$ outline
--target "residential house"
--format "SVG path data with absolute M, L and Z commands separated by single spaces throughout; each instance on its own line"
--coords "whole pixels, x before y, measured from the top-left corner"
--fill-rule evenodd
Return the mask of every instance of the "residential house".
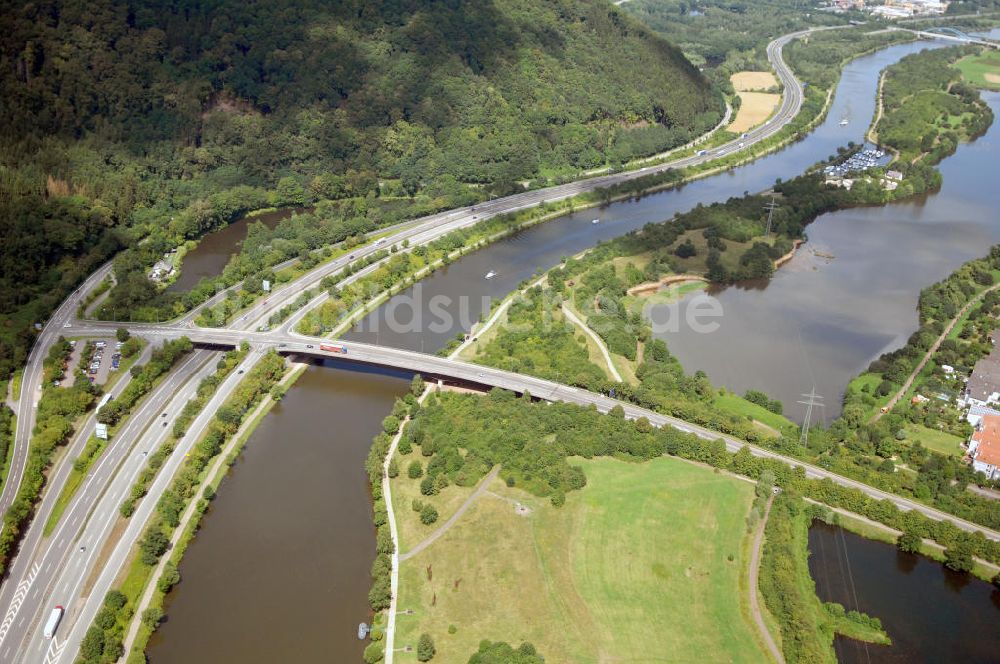
M 1000 410 L 993 408 L 976 404 L 970 405 L 970 408 L 966 415 L 966 421 L 974 427 L 979 427 L 983 417 L 989 415 L 996 416 L 1000 416 Z
M 988 479 L 992 480 L 1000 478 L 1000 416 L 994 415 L 985 415 L 969 441 L 969 456 L 972 461 L 973 470 L 984 473 Z
M 977 362 L 966 385 L 965 394 L 965 402 L 970 405 L 974 404 L 986 406 L 992 403 L 1000 402 L 1000 349 L 995 348 L 991 353 Z

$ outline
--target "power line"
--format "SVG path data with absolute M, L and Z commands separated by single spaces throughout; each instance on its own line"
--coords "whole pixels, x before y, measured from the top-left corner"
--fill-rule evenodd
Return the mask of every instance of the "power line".
M 767 222 L 766 223 L 765 238 L 769 237 L 771 231 L 773 211 L 780 206 L 775 202 L 774 194 L 772 194 L 771 201 L 767 204 L 763 206 L 768 212 Z
M 816 406 L 822 407 L 826 406 L 822 402 L 823 397 L 815 393 L 815 385 L 809 393 L 803 393 L 801 396 L 807 400 L 796 402 L 807 406 L 806 411 L 805 418 L 801 429 L 800 442 L 803 446 L 808 446 L 808 436 L 812 415 L 813 408 Z

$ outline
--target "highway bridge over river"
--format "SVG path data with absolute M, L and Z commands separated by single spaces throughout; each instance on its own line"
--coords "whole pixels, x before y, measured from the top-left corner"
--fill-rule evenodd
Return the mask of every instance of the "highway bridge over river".
M 923 30 L 894 27 L 889 28 L 887 30 L 908 32 L 922 38 L 942 40 L 949 41 L 961 44 L 968 44 L 984 46 L 989 48 L 1000 49 L 1000 42 L 993 41 L 965 33 L 958 28 L 943 26 L 927 28 Z
M 708 440 L 722 439 L 731 453 L 747 446 L 755 456 L 775 459 L 804 470 L 807 478 L 828 479 L 840 485 L 857 489 L 878 500 L 889 500 L 902 510 L 915 510 L 934 520 L 946 520 L 969 532 L 981 531 L 990 539 L 1000 542 L 1000 534 L 927 505 L 883 491 L 827 470 L 720 433 L 684 420 L 652 411 L 605 395 L 531 376 L 414 351 L 357 342 L 344 342 L 306 336 L 290 331 L 255 332 L 227 329 L 161 327 L 144 325 L 130 328 L 130 332 L 154 341 L 187 337 L 197 345 L 210 348 L 234 348 L 246 341 L 257 351 L 274 350 L 280 354 L 323 359 L 335 359 L 355 364 L 390 368 L 420 374 L 426 377 L 447 380 L 455 384 L 491 388 L 496 387 L 522 394 L 527 391 L 534 397 L 549 401 L 558 401 L 596 407 L 602 413 L 620 405 L 629 419 L 647 418 L 655 426 L 670 426 Z M 75 323 L 66 331 L 74 336 L 106 336 L 121 324 L 86 321 Z M 347 351 L 324 350 L 321 346 L 341 347 Z

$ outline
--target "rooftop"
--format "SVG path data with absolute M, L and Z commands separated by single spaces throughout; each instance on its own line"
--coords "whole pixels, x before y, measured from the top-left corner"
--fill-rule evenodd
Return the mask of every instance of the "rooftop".
M 977 362 L 969 379 L 967 387 L 967 392 L 969 396 L 977 400 L 985 402 L 994 392 L 1000 392 L 1000 349 L 995 348 L 991 353 Z
M 985 415 L 979 428 L 973 433 L 972 440 L 978 443 L 974 456 L 976 461 L 994 466 L 1000 467 L 1000 416 L 994 415 Z

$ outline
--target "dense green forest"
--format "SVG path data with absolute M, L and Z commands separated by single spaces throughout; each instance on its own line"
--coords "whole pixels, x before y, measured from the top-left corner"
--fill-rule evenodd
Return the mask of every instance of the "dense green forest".
M 143 246 L 117 265 L 125 304 L 155 295 L 142 279 L 155 257 L 254 208 L 330 199 L 429 196 L 444 205 L 508 193 L 531 182 L 569 177 L 584 169 L 670 148 L 713 126 L 721 115 L 722 99 L 678 50 L 611 5 L 599 0 L 436 2 L 400 1 L 322 3 L 317 0 L 269 2 L 126 0 L 28 2 L 5 9 L 6 29 L 0 36 L 0 224 L 5 240 L 0 251 L 0 376 L 22 363 L 31 338 L 30 324 L 43 318 L 80 278 L 124 247 Z M 351 216 L 337 215 L 334 222 L 350 223 Z
M 829 14 L 816 14 L 815 3 L 807 0 L 706 0 L 695 2 L 688 0 L 631 0 L 622 7 L 649 27 L 675 44 L 696 64 L 725 69 L 725 79 L 731 73 L 745 69 L 767 68 L 762 46 L 777 36 L 815 25 L 846 23 L 847 18 Z

